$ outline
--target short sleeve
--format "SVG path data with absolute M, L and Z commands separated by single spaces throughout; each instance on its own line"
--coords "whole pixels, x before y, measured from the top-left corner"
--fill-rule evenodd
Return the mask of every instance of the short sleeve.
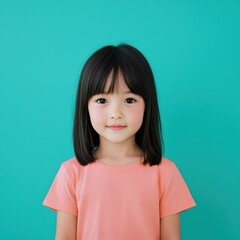
M 78 214 L 76 198 L 76 174 L 73 168 L 72 170 L 70 165 L 66 162 L 61 165 L 61 166 L 57 174 L 47 195 L 45 199 L 44 200 L 43 205 L 55 211 L 61 211 L 77 216 Z
M 160 174 L 160 216 L 161 218 L 181 212 L 193 207 L 196 205 L 190 193 L 188 188 L 181 175 L 178 169 L 174 163 L 164 158 L 159 166 Z

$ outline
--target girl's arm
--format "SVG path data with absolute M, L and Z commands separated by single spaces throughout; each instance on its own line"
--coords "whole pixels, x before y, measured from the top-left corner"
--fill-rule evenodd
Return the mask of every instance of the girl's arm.
M 179 213 L 166 217 L 160 219 L 160 226 L 161 232 L 160 230 L 161 236 L 160 240 L 180 240 L 180 213 Z
M 57 212 L 57 216 L 56 233 L 55 240 L 76 240 L 77 224 L 77 218 L 76 216 L 63 212 L 59 211 Z

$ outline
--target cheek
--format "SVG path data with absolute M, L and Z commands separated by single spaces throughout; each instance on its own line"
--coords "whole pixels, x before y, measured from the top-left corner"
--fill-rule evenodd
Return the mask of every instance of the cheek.
M 129 118 L 129 122 L 130 120 L 132 124 L 133 124 L 138 128 L 140 128 L 142 124 L 143 120 L 144 112 L 144 108 L 138 108 L 140 109 L 135 109 L 135 110 L 131 112 L 131 118 Z
M 89 107 L 88 110 L 91 122 L 93 126 L 94 128 L 94 126 L 99 124 L 99 123 L 103 122 L 103 111 L 101 109 L 92 107 Z
M 98 115 L 99 111 L 96 111 L 98 110 L 92 107 L 89 107 L 88 111 L 90 116 L 90 118 L 94 118 Z

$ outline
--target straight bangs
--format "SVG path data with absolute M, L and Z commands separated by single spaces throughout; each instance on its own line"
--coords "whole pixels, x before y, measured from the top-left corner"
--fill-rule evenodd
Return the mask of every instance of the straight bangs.
M 96 68 L 89 77 L 88 85 L 88 89 L 87 100 L 88 100 L 93 96 L 98 94 L 107 93 L 112 93 L 118 89 L 118 76 L 120 72 L 123 74 L 124 81 L 127 86 L 132 93 L 139 95 L 146 101 L 146 97 L 144 93 L 144 89 L 148 85 L 142 83 L 147 82 L 140 78 L 144 77 L 139 73 L 140 66 L 133 66 L 135 65 L 131 58 L 126 65 L 126 57 L 120 55 L 122 54 L 116 51 L 115 50 L 114 55 L 111 51 L 108 56 L 106 56 L 102 59 L 97 59 L 96 63 L 93 63 L 93 69 L 96 65 Z M 106 83 L 111 75 L 111 81 L 109 85 L 108 89 L 106 89 Z

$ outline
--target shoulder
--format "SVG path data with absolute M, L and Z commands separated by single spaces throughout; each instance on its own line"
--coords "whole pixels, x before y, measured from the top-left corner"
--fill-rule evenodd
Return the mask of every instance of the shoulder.
M 75 158 L 77 157 L 74 157 L 62 163 L 62 166 L 66 168 L 79 168 L 81 166 L 77 159 Z
M 176 168 L 176 166 L 174 162 L 164 157 L 161 159 L 161 163 L 158 165 L 160 170 L 169 171 Z
M 159 167 L 159 171 L 160 177 L 166 179 L 170 179 L 180 175 L 180 173 L 175 163 L 172 161 L 166 158 L 162 158 L 161 163 L 157 166 Z
M 195 203 L 183 178 L 176 165 L 171 161 L 165 158 L 163 158 L 159 166 L 160 186 L 159 184 L 160 190 L 160 212 L 161 218 L 175 214 L 183 211 L 196 205 Z
M 72 177 L 76 177 L 79 173 L 82 166 L 80 164 L 76 158 L 77 157 L 74 157 L 66 161 L 61 164 L 60 171 L 64 174 L 68 175 Z

